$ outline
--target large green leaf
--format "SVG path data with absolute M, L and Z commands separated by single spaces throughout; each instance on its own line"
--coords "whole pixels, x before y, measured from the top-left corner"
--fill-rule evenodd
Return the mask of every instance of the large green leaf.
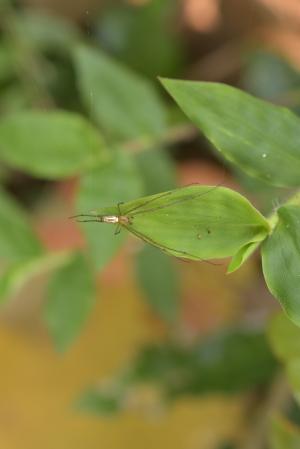
M 262 260 L 264 276 L 268 287 L 272 294 L 277 298 L 290 319 L 299 326 L 300 324 L 300 303 L 299 299 L 300 283 L 300 238 L 299 234 L 300 212 L 300 206 L 288 205 L 278 209 L 278 222 L 273 232 L 265 242 L 262 247 Z
M 140 253 L 137 259 L 137 279 L 141 287 L 145 294 L 145 298 L 152 308 L 165 320 L 172 322 L 177 318 L 180 295 L 178 276 L 173 260 L 155 248 L 147 245 Z
M 23 170 L 31 175 L 48 178 L 60 178 L 83 172 L 103 160 L 106 154 L 104 144 L 98 131 L 82 117 L 73 113 L 58 111 L 45 112 L 41 111 L 24 111 L 0 119 L 0 159 L 12 167 Z
M 144 80 L 125 67 L 119 64 L 99 50 L 92 49 L 85 47 L 78 47 L 75 53 L 75 64 L 78 75 L 78 81 L 81 96 L 92 117 L 109 136 L 115 139 L 127 140 L 136 139 L 147 139 L 160 135 L 165 128 L 165 111 L 155 90 L 149 81 Z
M 22 261 L 32 257 L 41 255 L 43 251 L 40 243 L 30 227 L 28 220 L 25 213 L 17 203 L 6 193 L 2 190 L 0 190 L 0 259 L 2 263 L 13 263 Z
M 58 349 L 62 351 L 68 348 L 73 341 L 78 335 L 86 321 L 96 296 L 93 274 L 84 257 L 80 254 L 75 254 L 65 265 L 57 270 L 53 276 L 48 289 L 48 300 L 45 307 L 44 318 L 51 334 Z
M 142 191 L 142 183 L 134 161 L 129 155 L 121 152 L 116 152 L 112 157 L 111 161 L 102 166 L 95 168 L 81 178 L 77 204 L 77 209 L 79 213 L 87 213 L 100 207 L 104 207 L 126 201 L 140 195 Z M 100 270 L 113 256 L 124 241 L 126 233 L 122 232 L 115 236 L 113 226 L 88 223 L 82 226 L 89 244 L 90 252 L 96 265 Z
M 166 79 L 161 82 L 189 118 L 193 121 L 224 156 L 235 164 L 239 166 L 249 174 L 262 179 L 273 185 L 288 187 L 299 186 L 300 158 L 299 138 L 300 121 L 297 116 L 287 109 L 269 104 L 237 89 L 223 84 L 199 82 L 170 80 Z
M 122 215 L 127 216 L 127 222 L 123 223 L 124 227 L 136 236 L 174 256 L 197 260 L 216 258 L 222 258 L 233 255 L 242 247 L 249 243 L 263 240 L 269 232 L 269 225 L 262 215 L 241 195 L 229 189 L 217 186 L 213 187 L 207 186 L 194 185 L 150 196 L 126 203 L 122 207 Z M 119 214 L 118 209 L 114 207 L 102 213 Z

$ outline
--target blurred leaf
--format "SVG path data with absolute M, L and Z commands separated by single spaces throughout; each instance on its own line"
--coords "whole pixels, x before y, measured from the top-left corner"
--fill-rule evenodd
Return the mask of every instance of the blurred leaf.
M 151 83 L 141 78 L 100 51 L 81 46 L 76 49 L 75 56 L 75 64 L 78 76 L 79 89 L 83 101 L 90 112 L 92 117 L 111 138 L 124 140 L 146 139 L 158 136 L 164 131 L 166 124 L 166 116 L 164 107 Z
M 135 158 L 145 186 L 145 194 L 149 195 L 172 189 L 176 187 L 176 169 L 173 161 L 165 149 L 152 149 L 154 150 L 149 150 L 138 153 Z
M 177 13 L 179 13 L 178 2 L 173 0 L 153 0 L 137 7 L 136 5 L 125 4 L 109 5 L 108 9 L 102 14 L 98 29 L 98 33 L 101 40 L 107 50 L 113 53 L 120 59 L 134 69 L 150 77 L 155 78 L 158 74 L 166 76 L 170 76 L 177 73 L 181 66 L 183 59 L 183 46 L 179 34 L 174 31 L 176 28 Z
M 77 204 L 77 209 L 79 213 L 87 213 L 100 207 L 114 206 L 114 213 L 119 214 L 116 204 L 131 199 L 140 195 L 142 191 L 142 183 L 134 161 L 129 154 L 125 154 L 121 152 L 114 153 L 111 161 L 102 166 L 95 168 L 81 178 Z M 104 224 L 94 223 L 86 223 L 82 227 L 89 243 L 90 252 L 98 269 L 103 268 L 114 255 L 123 243 L 127 233 L 122 232 L 118 235 L 114 235 L 115 227 Z
M 299 148 L 299 136 L 300 120 L 288 109 L 266 103 L 230 86 L 214 83 L 183 81 L 169 80 L 165 79 L 161 82 L 187 115 L 201 130 L 205 135 L 228 160 L 244 169 L 250 175 L 260 178 L 273 185 L 288 187 L 299 186 L 300 155 Z
M 105 385 L 89 390 L 87 396 L 83 395 L 82 402 L 86 405 L 85 409 L 101 415 L 106 413 L 106 402 L 113 399 L 115 404 L 121 405 L 125 408 L 128 395 L 133 393 L 133 388 L 146 383 L 155 384 L 165 399 L 170 401 L 182 396 L 194 396 L 212 393 L 224 393 L 233 394 L 263 385 L 269 382 L 275 373 L 277 366 L 263 334 L 246 331 L 232 329 L 209 338 L 190 347 L 185 347 L 170 343 L 166 343 L 144 347 L 138 355 L 136 359 L 132 361 L 126 373 L 122 373 L 114 379 L 109 387 Z M 119 411 L 121 407 L 117 407 L 112 411 Z
M 27 259 L 41 255 L 43 251 L 40 243 L 30 227 L 25 213 L 13 199 L 6 193 L 2 190 L 0 190 L 0 260 L 6 264 L 9 262 L 13 263 L 23 261 Z
M 274 373 L 276 363 L 263 334 L 250 331 L 236 330 L 228 330 L 208 338 L 190 348 L 175 346 L 173 343 L 145 348 L 138 357 L 134 365 L 132 377 L 139 381 L 154 381 L 162 385 L 165 392 L 171 397 L 175 397 L 179 395 L 194 395 L 212 392 L 223 392 L 232 393 L 242 391 L 268 382 Z
M 66 350 L 78 335 L 86 322 L 91 309 L 95 301 L 96 294 L 93 275 L 84 257 L 78 253 L 62 267 L 57 270 L 50 283 L 48 290 L 48 299 L 44 313 L 44 318 L 57 348 L 61 351 Z
M 30 47 L 34 47 L 38 50 L 47 50 L 51 49 L 56 51 L 66 51 L 72 47 L 79 39 L 79 32 L 74 25 L 61 17 L 49 14 L 49 12 L 46 14 L 41 11 L 27 10 L 15 16 L 12 24 L 14 27 L 14 32 L 18 34 L 20 39 L 27 42 Z
M 296 426 L 289 422 L 285 419 L 281 417 L 277 417 L 273 419 L 272 424 L 270 439 L 270 449 L 300 449 L 300 430 Z
M 217 448 L 219 449 L 237 449 L 237 446 L 235 444 L 231 443 L 222 443 L 224 444 L 220 444 L 222 445 Z
M 280 360 L 287 361 L 293 358 L 300 358 L 300 328 L 293 323 L 287 318 L 285 314 L 281 313 L 275 316 L 271 321 L 268 334 L 271 346 L 273 351 Z
M 255 95 L 270 101 L 276 101 L 281 100 L 287 97 L 288 93 L 300 87 L 300 74 L 283 58 L 279 55 L 262 50 L 260 50 L 251 55 L 250 57 L 244 73 L 242 82 L 245 89 Z M 270 82 L 270 78 L 272 78 L 272 82 Z
M 1 90 L 0 91 L 0 113 L 4 115 L 5 114 L 11 114 L 30 108 L 32 104 L 32 97 L 28 91 L 23 87 L 25 86 L 18 83 L 12 83 Z
M 109 415 L 117 413 L 121 411 L 124 406 L 123 401 L 124 403 L 123 396 L 124 390 L 117 385 L 113 385 L 108 388 L 106 387 L 104 392 L 101 388 L 98 389 L 92 388 L 82 394 L 80 398 L 75 403 L 76 408 L 80 411 L 86 412 L 98 415 Z
M 241 195 L 227 188 L 193 185 L 138 199 L 127 203 L 122 206 L 122 214 L 129 216 L 129 223 L 123 224 L 126 229 L 138 237 L 174 256 L 196 260 L 227 257 L 235 254 L 240 248 L 249 243 L 262 241 L 269 232 L 269 225 L 262 215 Z M 116 209 L 110 213 L 117 213 Z
M 299 300 L 300 278 L 300 257 L 299 253 L 300 249 L 299 222 L 300 224 L 300 206 L 288 205 L 278 209 L 278 222 L 273 232 L 264 243 L 262 247 L 262 263 L 264 276 L 268 287 L 271 292 L 278 300 L 289 317 L 295 324 L 300 325 L 300 305 Z
M 73 113 L 58 111 L 53 112 L 35 111 L 26 111 L 17 113 L 0 119 L 0 158 L 9 165 L 14 168 L 20 169 L 32 175 L 52 179 L 69 176 L 85 171 L 103 160 L 106 155 L 106 150 L 100 134 L 82 117 Z
M 299 405 L 300 403 L 300 357 L 298 358 L 292 359 L 288 361 L 286 368 L 287 368 L 287 375 L 289 383 L 293 391 L 294 396 Z M 299 339 L 298 342 L 299 344 Z
M 14 70 L 13 55 L 12 53 L 13 51 L 8 44 L 2 41 L 0 43 L 0 83 L 2 83 L 8 80 L 14 74 Z M 1 98 L 3 96 L 1 95 L 0 95 Z
M 137 279 L 141 287 L 145 294 L 145 298 L 151 307 L 157 312 L 159 316 L 167 321 L 173 322 L 178 316 L 178 310 L 180 295 L 180 291 L 178 279 L 178 274 L 172 259 L 152 246 L 146 245 L 140 253 L 137 259 L 137 264 L 136 269 L 137 275 Z
M 52 270 L 64 264 L 70 257 L 70 253 L 48 253 L 37 257 L 27 259 L 21 262 L 17 262 L 10 266 L 0 277 L 0 302 L 2 302 L 14 295 L 33 277 L 43 272 Z

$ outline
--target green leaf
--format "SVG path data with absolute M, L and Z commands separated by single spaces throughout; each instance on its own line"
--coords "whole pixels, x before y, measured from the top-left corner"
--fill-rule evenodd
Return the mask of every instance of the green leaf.
M 116 140 L 148 139 L 158 136 L 164 131 L 166 124 L 165 110 L 155 90 L 149 81 L 144 80 L 107 56 L 103 52 L 85 47 L 79 47 L 75 53 L 75 64 L 78 75 L 78 80 L 81 97 L 92 117 L 109 136 Z
M 122 214 L 129 217 L 129 222 L 122 224 L 126 229 L 145 241 L 176 257 L 198 260 L 217 258 L 222 258 L 234 255 L 240 248 L 249 243 L 263 240 L 269 231 L 269 225 L 262 215 L 241 195 L 227 188 L 193 185 L 162 193 L 142 198 L 127 203 L 122 206 Z M 118 213 L 115 209 L 112 213 Z
M 144 187 L 145 194 L 149 195 L 172 189 L 176 187 L 176 169 L 173 161 L 165 149 L 155 149 L 151 150 L 146 150 L 137 154 L 135 158 L 144 183 L 145 189 Z
M 300 303 L 299 299 L 300 279 L 300 239 L 299 234 L 300 212 L 300 207 L 292 205 L 288 205 L 278 209 L 278 222 L 273 232 L 265 242 L 262 247 L 262 263 L 264 276 L 268 287 L 271 292 L 278 300 L 289 317 L 295 324 L 300 325 Z
M 245 263 L 255 250 L 258 246 L 258 242 L 254 241 L 256 242 L 252 242 L 248 243 L 244 246 L 233 256 L 231 261 L 228 267 L 227 272 L 228 274 L 232 273 L 238 269 Z
M 151 307 L 157 312 L 159 316 L 167 321 L 172 322 L 178 317 L 178 311 L 180 295 L 178 276 L 172 259 L 167 256 L 153 247 L 146 245 L 140 253 L 137 259 L 137 264 L 136 268 L 137 272 L 137 279 L 141 287 L 145 294 L 145 298 Z
M 65 265 L 56 271 L 50 283 L 48 290 L 48 300 L 45 307 L 44 318 L 57 348 L 61 351 L 66 350 L 78 335 L 86 322 L 91 309 L 95 301 L 96 292 L 92 273 L 84 257 L 80 254 L 75 254 Z
M 250 175 L 260 178 L 273 185 L 287 187 L 299 186 L 300 159 L 299 140 L 300 119 L 287 109 L 269 104 L 237 89 L 223 84 L 200 82 L 169 80 L 165 79 L 161 82 L 186 114 L 201 130 L 204 134 L 227 159 L 241 168 Z
M 70 253 L 48 253 L 38 257 L 27 259 L 23 261 L 12 264 L 0 277 L 0 302 L 4 302 L 21 290 L 28 280 L 41 273 L 46 271 L 50 271 L 64 264 L 70 257 Z
M 39 256 L 43 251 L 42 246 L 30 227 L 28 220 L 25 213 L 17 203 L 6 193 L 0 189 L 0 260 L 6 263 L 11 262 L 13 263 L 22 261 L 32 257 Z
M 290 422 L 283 418 L 278 416 L 272 420 L 272 423 L 270 439 L 270 449 L 300 449 L 300 429 Z
M 87 213 L 100 207 L 110 206 L 133 198 L 140 195 L 142 191 L 142 183 L 134 161 L 129 154 L 125 154 L 121 152 L 116 152 L 112 157 L 111 161 L 102 166 L 95 168 L 81 178 L 77 204 L 78 213 Z M 123 243 L 127 233 L 122 232 L 118 235 L 114 235 L 115 228 L 106 224 L 102 225 L 97 223 L 87 223 L 82 226 L 87 239 L 92 257 L 98 269 L 103 268 L 114 255 Z M 117 207 L 114 213 L 119 213 Z
M 284 362 L 294 358 L 300 358 L 300 328 L 293 323 L 287 318 L 285 314 L 281 313 L 273 317 L 270 323 L 268 334 L 270 342 L 272 349 L 276 356 Z
M 288 61 L 288 60 L 277 54 L 262 50 L 253 52 L 250 57 L 247 63 L 244 74 L 242 78 L 242 83 L 245 88 L 253 94 L 268 100 L 277 102 L 281 100 L 287 99 L 293 94 L 291 98 L 296 99 L 295 92 L 300 86 L 300 75 Z M 272 77 L 272 83 L 270 83 L 270 77 Z
M 73 113 L 58 111 L 49 112 L 39 111 L 24 111 L 0 119 L 0 159 L 12 167 L 22 170 L 32 175 L 52 179 L 70 176 L 87 170 L 104 159 L 106 152 L 102 139 L 97 130 L 82 117 Z

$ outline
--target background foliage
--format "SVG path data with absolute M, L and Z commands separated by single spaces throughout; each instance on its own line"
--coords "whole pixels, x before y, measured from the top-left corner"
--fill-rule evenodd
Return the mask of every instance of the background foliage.
M 3 361 L 3 417 L 18 409 L 23 447 L 97 447 L 100 441 L 111 447 L 140 447 L 138 429 L 149 436 L 149 447 L 208 448 L 287 449 L 299 446 L 299 282 L 298 226 L 299 214 L 298 174 L 300 165 L 299 141 L 299 75 L 297 64 L 287 49 L 273 50 L 283 27 L 299 19 L 287 1 L 280 11 L 280 2 L 186 1 L 107 2 L 100 5 L 72 5 L 64 15 L 54 3 L 43 10 L 32 2 L 0 1 L 0 296 L 3 304 L 1 322 Z M 113 226 L 96 223 L 77 224 L 67 218 L 77 213 L 116 214 L 132 215 L 132 223 L 115 236 Z M 45 442 L 45 432 L 34 430 L 49 420 L 61 430 L 55 440 Z M 0 424 L 0 436 L 8 448 L 19 447 L 8 427 Z M 150 415 L 161 421 L 155 432 L 145 422 Z M 272 315 L 277 303 L 268 296 L 266 286 L 285 311 Z M 38 398 L 29 410 L 22 395 Z M 175 429 L 186 437 L 171 438 Z M 169 255 L 192 260 L 186 264 Z M 215 401 L 214 413 L 210 411 L 209 400 Z M 238 16 L 243 18 L 241 29 L 236 25 Z M 72 413 L 59 416 L 73 405 Z M 21 371 L 25 373 L 22 383 L 18 383 Z M 211 423 L 220 422 L 219 431 Z

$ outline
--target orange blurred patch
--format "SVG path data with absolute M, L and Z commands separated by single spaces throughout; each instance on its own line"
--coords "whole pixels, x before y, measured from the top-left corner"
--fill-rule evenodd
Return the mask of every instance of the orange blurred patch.
M 300 5 L 299 0 L 260 0 L 261 3 L 267 7 L 275 14 L 280 18 L 286 18 L 290 20 L 295 21 L 295 20 L 300 22 Z
M 221 18 L 219 0 L 184 0 L 184 12 L 185 20 L 189 27 L 196 31 L 201 32 L 209 32 L 213 30 L 219 23 Z

